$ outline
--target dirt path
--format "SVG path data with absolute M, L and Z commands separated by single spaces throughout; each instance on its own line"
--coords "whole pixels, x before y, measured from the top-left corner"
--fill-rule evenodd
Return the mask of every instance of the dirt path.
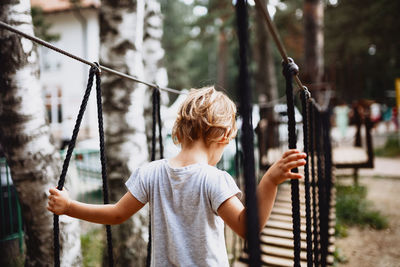
M 381 231 L 367 228 L 362 229 L 354 227 L 349 229 L 347 238 L 337 239 L 336 246 L 340 251 L 340 255 L 345 256 L 348 262 L 337 265 L 340 267 L 400 267 L 400 178 L 392 178 L 388 179 L 380 178 L 360 178 L 360 184 L 367 186 L 368 190 L 367 199 L 371 201 L 375 210 L 379 210 L 383 214 L 387 216 L 389 220 L 389 228 Z

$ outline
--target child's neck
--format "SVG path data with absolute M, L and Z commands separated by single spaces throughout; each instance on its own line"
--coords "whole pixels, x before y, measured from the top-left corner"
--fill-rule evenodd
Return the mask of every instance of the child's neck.
M 169 164 L 173 167 L 183 167 L 194 164 L 198 163 L 203 164 L 209 164 L 210 156 L 210 148 L 205 145 L 204 141 L 199 139 L 193 142 L 189 145 L 187 144 L 182 144 L 182 148 L 180 152 L 174 157 L 169 160 Z

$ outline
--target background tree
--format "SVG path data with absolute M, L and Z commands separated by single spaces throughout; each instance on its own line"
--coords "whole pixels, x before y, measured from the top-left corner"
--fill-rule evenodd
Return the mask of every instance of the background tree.
M 116 202 L 127 192 L 124 183 L 129 177 L 134 167 L 138 167 L 148 160 L 148 156 L 144 117 L 143 116 L 145 88 L 135 82 L 105 73 L 103 73 L 103 107 L 105 122 L 105 137 L 107 152 L 108 173 L 110 193 L 110 202 Z M 103 0 L 100 10 L 100 64 L 125 73 L 144 79 L 142 54 L 143 50 L 143 31 L 145 8 L 145 0 Z M 145 208 L 123 224 L 112 227 L 114 251 L 115 266 L 144 266 L 146 261 L 148 229 L 148 213 Z
M 324 73 L 324 34 L 323 30 L 324 14 L 324 5 L 322 0 L 304 0 L 303 17 L 304 15 L 304 64 L 302 74 L 301 76 L 305 84 L 310 90 L 314 91 L 314 97 L 323 105 L 320 92 L 323 89 L 322 84 Z
M 50 140 L 49 127 L 45 120 L 44 105 L 41 96 L 41 87 L 38 79 L 39 75 L 38 56 L 36 49 L 32 42 L 8 31 L 0 28 L 0 42 L 2 46 L 0 53 L 0 59 L 2 63 L 0 67 L 0 142 L 11 170 L 11 175 L 21 204 L 24 227 L 26 251 L 25 266 L 52 266 L 53 262 L 52 231 L 53 225 L 52 214 L 46 210 L 48 189 L 56 185 L 61 169 L 61 162 L 59 153 Z M 80 265 L 81 260 L 78 221 L 61 215 L 60 220 L 60 241 L 62 245 L 61 259 L 64 266 Z M 32 19 L 30 13 L 30 0 L 21 0 L 19 1 L 0 1 L 0 20 L 5 22 L 29 34 L 33 35 Z M 9 255 L 1 255 L 2 260 Z
M 279 145 L 279 135 L 277 121 L 277 116 L 274 111 L 274 105 L 266 104 L 278 99 L 278 92 L 275 68 L 275 62 L 270 40 L 270 37 L 264 17 L 262 15 L 261 11 L 257 10 L 254 14 L 255 18 L 255 26 L 256 34 L 254 50 L 254 58 L 257 64 L 254 76 L 255 80 L 255 88 L 258 94 L 258 103 L 260 107 L 260 121 L 257 127 L 258 142 L 260 153 L 260 168 L 266 167 L 265 159 L 268 149 Z M 266 7 L 268 4 L 268 0 L 267 0 L 262 4 Z
M 326 64 L 329 77 L 334 80 L 338 96 L 348 102 L 360 98 L 371 98 L 390 105 L 394 105 L 394 99 L 387 98 L 385 91 L 394 90 L 394 78 L 399 77 L 400 67 L 400 52 L 398 48 L 400 44 L 400 36 L 398 32 L 400 25 L 397 14 L 400 9 L 400 2 L 387 0 L 376 1 L 370 0 L 365 1 L 355 0 L 347 1 L 328 1 L 325 20 L 326 46 Z

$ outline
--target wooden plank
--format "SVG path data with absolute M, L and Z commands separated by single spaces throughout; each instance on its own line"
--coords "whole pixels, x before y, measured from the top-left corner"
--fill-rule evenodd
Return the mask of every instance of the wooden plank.
M 294 263 L 295 262 L 291 259 L 287 259 L 279 257 L 267 255 L 262 254 L 261 257 L 262 264 L 265 266 L 276 267 L 293 267 Z M 248 255 L 244 254 L 240 257 L 239 261 L 246 263 L 248 259 Z M 308 264 L 304 261 L 301 261 L 300 264 L 301 267 L 306 267 L 307 265 Z

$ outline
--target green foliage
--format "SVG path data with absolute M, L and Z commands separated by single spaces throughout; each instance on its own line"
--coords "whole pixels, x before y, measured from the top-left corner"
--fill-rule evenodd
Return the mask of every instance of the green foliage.
M 376 156 L 389 157 L 396 157 L 400 156 L 400 139 L 398 135 L 392 135 L 390 136 L 389 136 L 384 146 L 385 147 L 380 148 L 375 150 L 375 154 Z
M 51 29 L 51 24 L 47 22 L 46 23 L 45 17 L 41 8 L 37 7 L 32 7 L 31 10 L 32 19 L 34 27 L 34 32 L 35 36 L 44 40 L 48 42 L 56 41 L 59 40 L 60 36 L 59 34 L 50 34 L 49 31 L 50 27 Z
M 379 211 L 375 211 L 371 209 L 372 204 L 366 200 L 366 188 L 362 186 L 352 186 L 336 185 L 337 192 L 336 207 L 337 224 L 336 229 L 336 234 L 341 235 L 346 234 L 344 227 L 347 226 L 352 226 L 356 225 L 361 227 L 368 226 L 378 230 L 388 228 L 388 223 L 387 218 L 381 215 Z
M 394 89 L 394 80 L 400 71 L 400 51 L 398 47 L 400 40 L 398 32 L 400 25 L 398 18 L 398 10 L 400 10 L 400 1 L 386 0 L 377 1 L 373 0 L 340 0 L 337 5 L 327 5 L 325 13 L 325 56 L 327 68 L 335 77 L 338 96 L 349 101 L 361 98 L 371 98 L 392 105 L 394 100 L 387 99 L 382 91 Z
M 81 236 L 81 242 L 83 261 L 83 267 L 98 267 L 102 266 L 102 261 L 104 245 L 104 237 L 103 233 L 104 233 L 103 229 L 97 229 L 90 231 L 86 234 Z

